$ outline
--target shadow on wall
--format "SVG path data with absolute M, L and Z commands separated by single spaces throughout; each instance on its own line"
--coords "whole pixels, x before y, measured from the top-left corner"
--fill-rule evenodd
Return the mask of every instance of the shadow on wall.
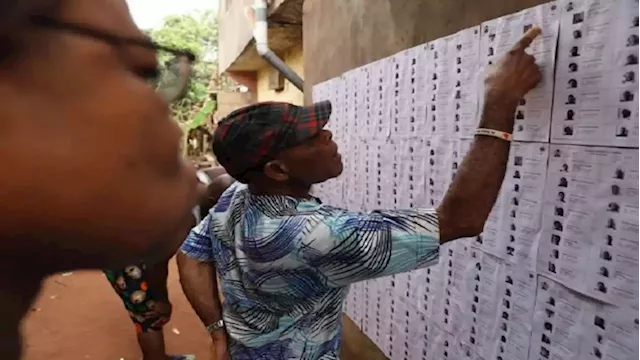
M 342 360 L 389 360 L 368 337 L 363 335 L 358 327 L 347 315 L 343 313 L 343 328 L 341 350 L 340 356 Z
M 548 2 L 550 0 L 457 0 L 437 1 L 415 0 L 353 0 L 345 1 L 305 0 L 303 7 L 303 42 L 305 61 L 304 71 L 305 87 L 305 102 L 310 103 L 313 85 L 340 75 L 341 73 L 389 56 L 397 52 L 453 33 L 488 20 Z

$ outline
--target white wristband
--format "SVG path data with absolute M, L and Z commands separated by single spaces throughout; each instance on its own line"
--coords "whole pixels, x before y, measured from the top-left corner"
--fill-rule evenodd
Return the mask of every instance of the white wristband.
M 511 142 L 512 138 L 512 134 L 492 129 L 481 128 L 477 128 L 479 129 L 476 129 L 474 135 L 487 136 L 498 138 L 508 142 Z

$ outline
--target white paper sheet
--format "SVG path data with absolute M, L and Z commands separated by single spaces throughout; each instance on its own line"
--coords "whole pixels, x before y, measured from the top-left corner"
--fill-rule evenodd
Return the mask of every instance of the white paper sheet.
M 328 126 L 340 148 L 346 168 L 342 176 L 314 187 L 314 193 L 330 204 L 360 211 L 390 208 L 433 208 L 439 205 L 471 145 L 482 99 L 482 69 L 512 45 L 530 25 L 541 25 L 544 34 L 530 47 L 545 76 L 541 85 L 530 93 L 516 112 L 516 141 L 511 146 L 505 181 L 480 238 L 456 240 L 441 247 L 439 263 L 431 267 L 353 285 L 344 305 L 345 311 L 391 359 L 545 360 L 550 359 L 633 359 L 638 357 L 638 187 L 637 110 L 622 119 L 599 116 L 596 128 L 589 128 L 593 108 L 603 113 L 621 106 L 637 109 L 637 98 L 622 102 L 618 92 L 637 88 L 637 64 L 623 65 L 615 62 L 638 50 L 630 35 L 637 34 L 638 12 L 635 0 L 562 1 L 512 14 L 403 51 L 314 86 L 313 100 L 330 99 L 335 110 Z M 575 74 L 561 70 L 580 57 L 576 105 L 558 101 L 570 95 L 561 85 Z M 557 137 L 559 114 L 574 109 L 575 135 Z M 636 147 L 631 149 L 553 144 L 559 142 Z M 616 126 L 628 126 L 629 136 L 616 138 L 612 120 Z M 554 62 L 559 23 L 561 30 L 557 67 Z M 580 56 L 569 56 L 572 46 L 580 46 Z M 555 79 L 553 122 L 550 113 Z M 615 83 L 616 76 L 627 81 L 622 84 Z M 573 39 L 576 29 L 582 37 Z
M 434 136 L 427 140 L 427 146 L 429 150 L 427 163 L 430 171 L 427 180 L 427 198 L 429 207 L 433 208 L 437 207 L 444 196 L 453 177 L 453 169 L 456 157 L 455 154 L 457 150 L 459 140 L 454 140 L 443 136 L 439 137 Z
M 544 194 L 544 187 L 549 149 L 548 144 L 536 143 L 512 143 L 505 179 L 496 203 L 485 226 L 484 232 L 476 241 L 475 245 L 488 252 L 524 267 L 532 268 L 536 267 L 537 246 L 541 231 L 541 218 Z
M 553 145 L 551 149 L 543 222 L 544 231 L 541 238 L 539 249 L 538 272 L 557 280 L 571 288 L 603 301 L 623 306 L 637 304 L 638 292 L 638 150 L 561 145 Z
M 553 118 L 552 142 L 562 143 L 638 147 L 638 2 L 633 0 L 574 0 L 562 2 L 561 34 L 558 49 L 558 60 Z
M 429 101 L 427 107 L 427 123 L 432 124 L 426 133 L 447 139 L 458 139 L 462 137 L 470 138 L 477 124 L 478 112 L 478 85 L 482 83 L 480 67 L 479 47 L 480 31 L 479 26 L 475 26 L 444 38 L 438 39 L 428 44 L 429 48 L 427 55 L 431 61 L 428 67 L 427 79 L 431 81 L 427 85 Z
M 536 58 L 536 63 L 541 67 L 542 75 L 542 82 L 522 100 L 516 112 L 515 118 L 514 139 L 528 141 L 548 141 L 550 130 L 550 118 L 552 101 L 555 58 L 555 53 L 558 35 L 560 10 L 557 2 L 551 2 L 485 22 L 481 26 L 481 48 L 480 52 L 484 68 L 493 64 L 515 44 L 529 28 L 535 25 L 542 29 L 542 34 L 531 45 L 527 51 Z M 481 99 L 484 93 L 480 91 Z
M 371 64 L 372 71 L 371 72 L 373 87 L 370 100 L 370 104 L 373 111 L 371 128 L 361 130 L 365 131 L 369 131 L 369 137 L 376 139 L 387 139 L 391 133 L 392 97 L 393 91 L 392 82 L 393 76 L 392 69 L 391 58 L 384 58 Z
M 469 269 L 467 279 L 467 306 L 463 330 L 463 342 L 469 346 L 475 353 L 484 358 L 526 359 L 529 351 L 529 336 L 531 332 L 531 319 L 533 312 L 536 288 L 536 278 L 534 272 L 514 266 L 498 258 L 476 249 L 472 249 Z
M 537 292 L 530 352 L 530 359 L 571 360 L 580 360 L 580 343 L 584 335 L 584 330 L 581 325 L 588 316 L 587 303 L 578 297 L 568 289 L 550 280 L 540 277 Z

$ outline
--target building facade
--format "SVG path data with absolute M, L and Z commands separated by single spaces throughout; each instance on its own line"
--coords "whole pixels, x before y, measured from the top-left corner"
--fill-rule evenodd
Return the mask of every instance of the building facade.
M 243 90 L 251 95 L 246 96 L 246 101 L 284 101 L 302 105 L 304 101 L 303 92 L 285 79 L 283 75 L 261 57 L 256 48 L 253 36 L 253 22 L 251 12 L 253 0 L 220 1 L 219 20 L 219 71 L 226 74 L 243 86 Z M 287 66 L 304 79 L 304 60 L 302 42 L 302 0 L 268 0 L 268 41 L 269 47 Z M 224 104 L 224 99 L 220 99 L 220 107 L 228 110 L 232 110 L 242 104 Z M 223 110 L 220 115 L 225 115 Z

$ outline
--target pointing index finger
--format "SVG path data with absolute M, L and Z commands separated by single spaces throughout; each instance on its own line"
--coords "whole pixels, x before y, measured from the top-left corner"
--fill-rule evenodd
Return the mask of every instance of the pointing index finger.
M 538 26 L 534 26 L 526 32 L 523 36 L 514 47 L 514 50 L 523 50 L 529 47 L 534 40 L 541 34 L 542 30 Z

